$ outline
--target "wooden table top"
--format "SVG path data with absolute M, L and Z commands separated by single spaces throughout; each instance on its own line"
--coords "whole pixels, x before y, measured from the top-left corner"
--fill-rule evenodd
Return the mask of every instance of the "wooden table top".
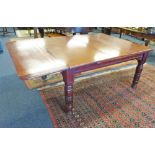
M 148 52 L 152 50 L 148 47 L 135 43 L 130 42 L 122 39 L 99 33 L 95 34 L 87 35 L 76 35 L 71 37 L 65 36 L 62 37 L 44 38 L 35 39 L 19 40 L 7 43 L 7 47 L 10 53 L 14 63 L 18 76 L 22 79 L 28 79 L 41 76 L 70 68 L 72 68 L 99 61 L 107 60 L 134 54 L 139 53 Z

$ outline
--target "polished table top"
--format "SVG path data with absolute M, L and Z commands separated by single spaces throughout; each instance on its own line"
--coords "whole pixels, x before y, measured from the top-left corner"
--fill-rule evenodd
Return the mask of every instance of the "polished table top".
M 7 46 L 15 65 L 18 76 L 22 79 L 27 79 L 41 76 L 59 71 L 66 70 L 66 69 L 84 65 L 96 62 L 101 61 L 118 58 L 119 57 L 123 57 L 128 55 L 132 55 L 137 53 L 141 53 L 152 50 L 148 47 L 135 43 L 130 42 L 122 39 L 99 33 L 95 34 L 85 35 L 77 35 L 69 37 L 68 36 L 49 38 L 30 39 L 26 40 L 20 40 L 7 43 Z

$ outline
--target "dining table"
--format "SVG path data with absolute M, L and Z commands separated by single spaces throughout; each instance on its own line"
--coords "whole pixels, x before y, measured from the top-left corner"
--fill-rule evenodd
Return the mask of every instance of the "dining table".
M 135 72 L 131 86 L 134 89 L 136 89 L 139 80 L 143 69 L 143 64 L 145 63 L 149 53 L 152 49 L 148 46 L 143 45 L 135 43 L 122 39 L 112 36 L 101 33 L 95 33 L 93 34 L 88 34 L 68 36 L 45 38 L 27 39 L 23 40 L 11 41 L 7 43 L 7 47 L 12 59 L 16 69 L 16 72 L 20 79 L 25 80 L 34 79 L 39 77 L 43 77 L 50 74 L 61 73 L 63 78 L 64 84 L 64 91 L 65 99 L 64 103 L 65 107 L 65 112 L 72 112 L 75 102 L 73 105 L 74 89 L 74 81 L 75 77 L 81 73 L 112 65 L 132 60 L 137 60 L 137 67 L 135 68 Z

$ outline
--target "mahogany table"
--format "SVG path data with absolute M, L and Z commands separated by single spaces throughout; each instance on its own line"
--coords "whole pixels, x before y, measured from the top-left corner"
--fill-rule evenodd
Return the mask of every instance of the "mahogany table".
M 133 80 L 132 84 L 132 88 L 136 88 L 145 62 L 147 58 L 148 54 L 152 49 L 147 46 L 142 45 L 135 43 L 130 42 L 122 39 L 99 33 L 95 34 L 87 35 L 77 35 L 70 37 L 65 36 L 61 37 L 45 38 L 34 39 L 24 40 L 19 40 L 7 43 L 7 47 L 14 63 L 18 75 L 22 80 L 33 79 L 33 78 L 45 76 L 45 75 L 57 72 L 61 72 L 63 77 L 64 83 L 64 87 L 66 107 L 66 111 L 72 111 L 73 107 L 73 88 L 74 78 L 76 74 L 83 72 L 88 71 L 99 68 L 135 59 L 139 62 L 138 63 Z
M 127 28 L 123 27 L 125 28 L 119 28 L 120 30 L 120 39 L 122 35 L 122 33 L 123 33 L 135 36 L 136 37 L 138 37 L 144 39 L 145 45 L 145 46 L 149 46 L 148 45 L 150 41 L 151 40 L 155 41 L 155 32 L 151 31 L 150 29 L 146 30 L 147 29 L 140 29 L 142 30 L 138 29 L 140 30 L 131 28 Z

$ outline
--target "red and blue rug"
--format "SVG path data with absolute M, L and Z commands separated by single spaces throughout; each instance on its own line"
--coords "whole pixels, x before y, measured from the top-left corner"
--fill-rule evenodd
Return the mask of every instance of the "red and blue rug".
M 132 89 L 130 85 L 131 85 L 135 70 L 135 68 L 122 71 L 114 72 L 109 74 L 103 75 L 80 81 L 81 82 L 75 82 L 74 89 L 74 104 L 75 110 L 73 115 L 67 115 L 63 112 L 62 108 L 65 103 L 63 86 L 53 88 L 49 88 L 40 92 L 43 100 L 49 112 L 54 127 L 61 128 L 124 128 L 155 128 L 155 67 L 149 65 L 145 65 L 140 81 L 136 90 Z

